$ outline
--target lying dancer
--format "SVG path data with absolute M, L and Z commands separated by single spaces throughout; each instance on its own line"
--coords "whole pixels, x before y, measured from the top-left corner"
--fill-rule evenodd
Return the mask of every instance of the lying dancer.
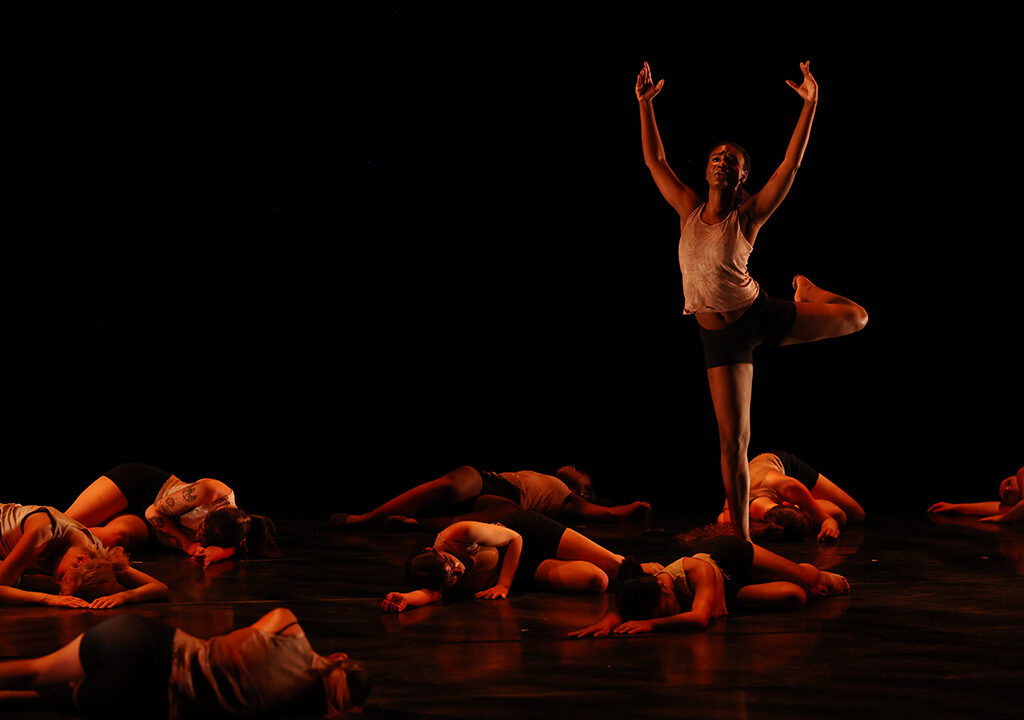
M 770 453 L 762 453 L 750 460 L 750 518 L 782 527 L 786 539 L 800 539 L 817 527 L 817 541 L 834 540 L 840 535 L 840 529 L 848 523 L 861 523 L 865 517 L 864 510 L 850 495 L 805 462 L 791 453 L 777 451 Z M 732 522 L 727 503 L 718 519 L 719 524 Z
M 635 93 L 639 104 L 644 161 L 661 194 L 679 215 L 681 234 L 678 247 L 685 299 L 684 314 L 694 314 L 705 351 L 705 364 L 720 437 L 720 464 L 728 507 L 738 509 L 732 521 L 736 535 L 749 540 L 749 483 L 748 454 L 754 347 L 761 345 L 783 345 L 815 341 L 854 333 L 866 326 L 867 312 L 851 300 L 819 288 L 802 275 L 795 276 L 793 302 L 768 297 L 748 272 L 748 259 L 760 229 L 787 196 L 800 167 L 818 102 L 818 87 L 807 62 L 801 64 L 802 83 L 786 80 L 802 101 L 802 108 L 782 162 L 759 192 L 748 194 L 745 185 L 751 168 L 748 154 L 736 143 L 721 143 L 710 150 L 704 175 L 710 192 L 706 201 L 678 178 L 668 163 L 655 120 L 652 101 L 661 91 L 664 81 L 654 84 L 649 66 L 645 63 L 636 80 Z M 714 104 L 706 104 L 695 111 L 715 112 Z
M 130 566 L 122 548 L 116 547 L 109 550 L 84 526 L 51 507 L 0 502 L 0 604 L 39 604 L 75 608 L 111 608 L 127 603 L 144 602 L 168 597 L 168 588 L 164 583 Z M 32 574 L 46 575 L 56 582 L 59 594 L 18 588 L 23 576 Z
M 959 503 L 937 502 L 928 509 L 928 513 L 954 513 L 978 517 L 980 522 L 1010 523 L 1024 520 L 1024 497 L 1022 497 L 1022 487 L 1024 487 L 1024 466 L 1015 474 L 1006 478 L 1000 483 L 998 491 L 1000 500 L 968 503 Z
M 313 650 L 292 611 L 278 607 L 250 626 L 204 640 L 155 619 L 133 614 L 121 614 L 99 623 L 57 651 L 36 659 L 0 662 L 0 712 L 5 706 L 40 710 L 50 706 L 96 718 L 188 718 L 268 715 L 285 713 L 336 716 L 359 709 L 371 689 L 367 672 L 341 652 L 322 657 Z
M 595 543 L 579 533 L 535 512 L 519 510 L 503 515 L 500 524 L 461 520 L 439 532 L 433 545 L 408 560 L 406 571 L 408 581 L 419 589 L 407 593 L 390 592 L 382 602 L 382 610 L 396 613 L 438 601 L 448 592 L 471 594 L 482 599 L 503 599 L 514 589 L 536 588 L 563 593 L 601 593 L 607 589 L 610 578 L 614 579 L 624 558 Z
M 236 506 L 233 490 L 223 482 L 207 477 L 188 484 L 163 469 L 139 463 L 128 463 L 117 466 L 96 480 L 79 495 L 66 514 L 91 528 L 94 534 L 107 544 L 118 544 L 129 548 L 142 546 L 148 542 L 151 534 L 163 545 L 184 551 L 203 567 L 233 557 L 239 549 L 254 557 L 278 554 L 273 523 L 265 516 L 247 514 Z
M 747 541 L 731 535 L 711 538 L 690 549 L 692 556 L 682 557 L 667 566 L 651 563 L 640 566 L 628 559 L 621 568 L 616 599 L 616 610 L 610 611 L 597 623 L 568 634 L 573 637 L 644 633 L 666 629 L 705 629 L 715 618 L 725 616 L 731 609 L 756 610 L 796 610 L 801 608 L 809 597 L 848 594 L 850 585 L 842 575 L 821 571 L 806 562 L 798 564 Z
M 507 503 L 512 503 L 524 510 L 533 511 L 564 522 L 584 521 L 616 522 L 647 515 L 651 505 L 640 501 L 621 506 L 607 507 L 591 502 L 593 493 L 590 476 L 572 466 L 564 466 L 556 472 L 557 477 L 531 471 L 496 473 L 480 471 L 470 466 L 462 466 L 432 481 L 418 485 L 365 514 L 336 513 L 330 517 L 330 525 L 350 527 L 384 522 L 392 516 L 399 522 L 411 525 L 422 519 L 445 516 L 430 523 L 431 527 L 443 527 L 453 521 L 455 516 L 473 513 L 472 519 L 492 522 L 507 511 Z M 508 502 L 494 502 L 498 498 Z

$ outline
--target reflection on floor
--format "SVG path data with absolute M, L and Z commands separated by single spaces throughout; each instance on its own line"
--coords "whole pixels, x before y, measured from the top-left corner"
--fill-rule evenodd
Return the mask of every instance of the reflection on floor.
M 970 520 L 920 516 L 870 517 L 865 527 L 848 529 L 836 544 L 819 547 L 815 542 L 765 544 L 782 555 L 845 574 L 853 584 L 850 597 L 820 600 L 800 612 L 728 617 L 702 633 L 667 633 L 626 638 L 570 640 L 565 633 L 599 618 L 610 596 L 519 595 L 504 601 L 448 602 L 398 615 L 381 614 L 378 603 L 387 590 L 401 589 L 404 559 L 433 539 L 426 533 L 342 532 L 279 517 L 283 559 L 223 563 L 205 571 L 162 553 L 135 554 L 140 567 L 170 584 L 173 600 L 130 608 L 206 637 L 252 622 L 272 607 L 284 604 L 295 611 L 319 652 L 343 650 L 366 662 L 374 676 L 374 689 L 364 714 L 366 718 L 442 717 L 446 718 L 605 717 L 788 718 L 1020 718 L 1024 629 L 1024 530 L 983 524 Z M 0 609 L 0 657 L 31 657 L 49 652 L 113 612 L 7 607 Z M 658 533 L 648 524 L 580 528 L 604 545 L 626 554 L 660 550 L 688 522 L 655 516 Z M 33 718 L 66 717 L 39 713 Z

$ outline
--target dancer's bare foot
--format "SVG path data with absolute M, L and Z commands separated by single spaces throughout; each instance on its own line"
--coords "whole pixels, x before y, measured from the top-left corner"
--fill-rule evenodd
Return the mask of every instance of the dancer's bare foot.
M 792 284 L 794 291 L 794 302 L 829 302 L 829 298 L 834 294 L 823 290 L 817 286 L 804 276 L 799 274 L 794 277 Z
M 351 527 L 364 524 L 365 518 L 361 515 L 355 515 L 347 513 L 334 513 L 329 518 L 329 525 L 333 527 Z
M 412 517 L 397 515 L 391 515 L 385 519 L 385 528 L 389 531 L 393 531 L 412 530 L 419 529 L 420 525 L 419 521 Z
M 811 590 L 811 594 L 821 597 L 841 595 L 847 595 L 850 591 L 850 586 L 849 581 L 843 576 L 832 572 L 820 571 L 820 584 Z

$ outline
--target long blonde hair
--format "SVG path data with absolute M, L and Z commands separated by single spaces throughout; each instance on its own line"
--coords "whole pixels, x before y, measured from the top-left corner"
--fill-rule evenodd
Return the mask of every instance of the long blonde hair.
M 370 674 L 361 663 L 346 659 L 335 662 L 324 670 L 322 677 L 323 686 L 326 699 L 326 717 L 338 717 L 351 712 L 359 712 L 370 693 L 372 685 Z
M 123 589 L 117 579 L 117 573 L 127 568 L 129 564 L 129 558 L 122 547 L 117 546 L 109 549 L 93 548 L 85 551 L 92 557 L 88 561 L 69 570 L 61 580 L 60 595 L 73 595 L 86 600 L 91 600 L 118 592 Z

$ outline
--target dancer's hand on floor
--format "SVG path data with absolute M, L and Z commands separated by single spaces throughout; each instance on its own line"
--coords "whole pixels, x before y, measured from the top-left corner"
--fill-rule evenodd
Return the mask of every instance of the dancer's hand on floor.
M 399 592 L 390 592 L 384 599 L 381 604 L 382 610 L 389 613 L 400 613 L 407 609 L 408 603 L 404 595 Z
M 490 588 L 477 592 L 474 597 L 481 599 L 503 599 L 507 598 L 509 589 L 506 585 L 498 584 Z

